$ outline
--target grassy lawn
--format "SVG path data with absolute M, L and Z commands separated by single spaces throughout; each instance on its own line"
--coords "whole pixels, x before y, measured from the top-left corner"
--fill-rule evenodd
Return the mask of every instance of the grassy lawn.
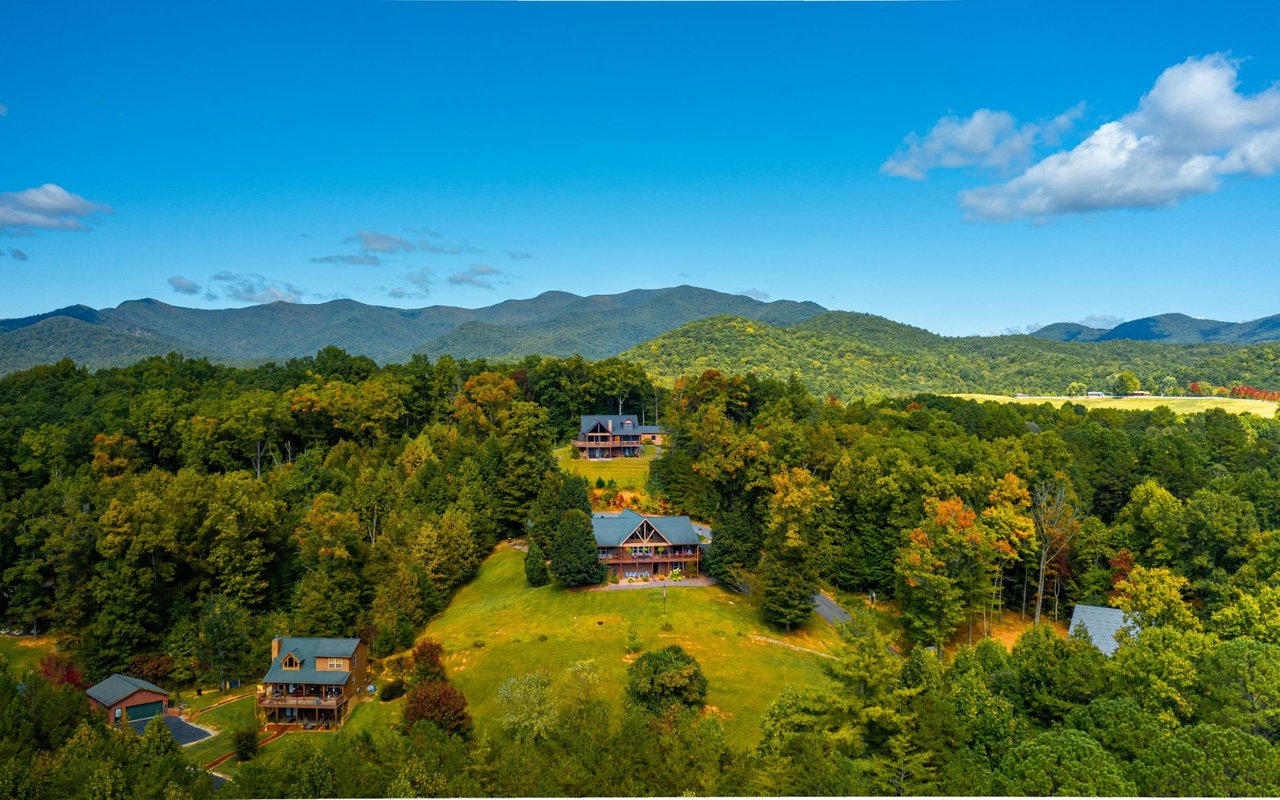
M 218 689 L 203 689 L 201 695 L 197 696 L 194 690 L 184 690 L 181 695 L 180 702 L 186 705 L 191 713 L 198 712 L 228 698 L 248 696 L 253 690 L 251 686 L 242 688 L 234 689 L 224 692 Z
M 375 733 L 386 731 L 398 725 L 401 719 L 404 700 L 402 698 L 386 703 L 376 699 L 362 701 L 353 709 L 341 731 L 354 733 L 365 730 Z
M 240 700 L 200 714 L 192 718 L 192 722 L 201 726 L 219 731 L 219 733 L 201 741 L 184 750 L 191 762 L 198 766 L 207 763 L 231 750 L 232 746 L 227 732 L 242 728 L 257 727 L 253 697 L 247 695 Z M 233 760 L 219 767 L 218 771 L 228 775 L 234 772 Z
M 0 654 L 9 662 L 11 674 L 20 678 L 27 670 L 36 668 L 44 655 L 53 649 L 54 641 L 53 637 L 22 637 L 0 636 Z
M 971 394 L 958 394 L 954 396 L 981 402 L 986 401 L 1027 404 L 1037 404 L 1049 402 L 1056 406 L 1067 401 L 1090 408 L 1111 408 L 1123 410 L 1149 410 L 1164 405 L 1178 414 L 1198 413 L 1214 408 L 1237 414 L 1251 413 L 1268 418 L 1275 416 L 1280 404 L 1270 401 L 1230 398 L 1200 397 L 1115 397 L 1099 398 L 1037 397 L 1018 398 L 1001 395 Z
M 606 482 L 611 479 L 615 480 L 619 489 L 642 490 L 647 482 L 649 473 L 649 464 L 655 456 L 655 448 L 651 445 L 643 445 L 641 456 L 633 458 L 621 458 L 602 460 L 594 460 L 571 457 L 574 450 L 573 446 L 566 446 L 554 451 L 561 469 L 585 477 L 593 487 L 597 478 L 602 478 Z
M 496 696 L 502 683 L 511 676 L 546 669 L 556 682 L 573 662 L 590 659 L 596 662 L 607 690 L 620 700 L 629 663 L 635 658 L 625 653 L 628 627 L 635 624 L 643 651 L 678 643 L 698 659 L 709 681 L 708 704 L 722 715 L 728 740 L 740 747 L 755 743 L 761 714 L 786 686 L 819 686 L 827 681 L 818 656 L 750 638 L 755 634 L 826 653 L 839 640 L 833 628 L 815 616 L 804 631 L 785 633 L 763 624 L 753 601 L 719 587 L 678 587 L 667 591 L 667 616 L 673 630 L 663 631 L 663 590 L 655 588 L 618 591 L 569 591 L 553 586 L 529 589 L 523 576 L 523 553 L 503 544 L 485 563 L 476 579 L 460 590 L 447 610 L 428 625 L 425 635 L 442 641 L 451 678 L 467 698 L 479 729 L 494 727 L 497 714 Z

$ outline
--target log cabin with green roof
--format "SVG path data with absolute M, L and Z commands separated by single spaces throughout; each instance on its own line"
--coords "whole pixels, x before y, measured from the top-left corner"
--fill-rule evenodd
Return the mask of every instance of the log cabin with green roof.
M 287 637 L 272 639 L 272 662 L 256 694 L 256 705 L 266 722 L 272 724 L 297 724 L 306 727 L 338 727 L 347 718 L 361 689 L 366 685 L 368 673 L 367 646 L 358 638 L 328 638 Z
M 592 515 L 592 524 L 600 562 L 607 565 L 610 579 L 666 579 L 677 569 L 683 577 L 697 577 L 699 570 L 701 541 L 687 516 L 645 516 L 629 510 L 614 513 L 598 512 Z

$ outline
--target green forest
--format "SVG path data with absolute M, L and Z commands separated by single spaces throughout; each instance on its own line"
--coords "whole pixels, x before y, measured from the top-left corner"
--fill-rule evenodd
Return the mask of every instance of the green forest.
M 674 358 L 656 387 L 641 362 L 531 357 L 507 363 L 419 357 L 387 366 L 329 347 L 314 356 L 245 369 L 171 355 L 92 373 L 67 361 L 0 378 L 0 621 L 57 638 L 58 650 L 19 676 L 0 664 L 0 797 L 211 797 L 214 788 L 156 724 L 141 735 L 114 732 L 87 707 L 81 687 L 119 670 L 178 688 L 260 678 L 273 635 L 361 636 L 375 656 L 408 665 L 398 682 L 405 713 L 395 724 L 322 736 L 287 736 L 244 763 L 219 796 L 868 795 L 1280 795 L 1280 421 L 1246 415 L 983 403 L 931 394 L 851 399 L 923 388 L 872 353 L 855 354 L 894 385 L 821 384 L 851 360 L 770 376 L 728 362 L 722 371 Z M 480 733 L 432 642 L 418 636 L 501 540 L 526 538 L 552 562 L 526 561 L 525 583 L 569 586 L 602 580 L 584 547 L 588 487 L 558 471 L 552 451 L 576 430 L 578 414 L 624 411 L 659 420 L 668 433 L 639 510 L 687 514 L 714 529 L 706 567 L 781 632 L 828 624 L 813 615 L 813 594 L 828 590 L 853 612 L 824 668 L 830 686 L 789 686 L 765 711 L 754 747 L 728 744 L 697 661 L 677 645 L 632 654 L 623 701 L 607 700 L 590 661 L 557 675 L 513 671 L 502 686 L 497 730 Z M 1205 345 L 1179 367 L 1156 346 L 1114 342 L 1117 369 L 1148 377 L 1267 385 L 1275 350 Z M 1109 657 L 1082 634 L 1060 634 L 1076 603 L 1123 608 L 1132 622 Z M 1036 386 L 1083 379 L 1069 345 L 1043 342 L 1062 362 L 1009 353 Z M 990 382 L 967 370 L 988 358 L 958 349 L 940 358 L 982 390 L 1002 391 L 1013 370 L 989 361 Z M 715 321 L 734 333 L 704 350 L 731 362 L 735 337 L 783 336 L 764 324 Z M 1010 647 L 987 633 L 1013 619 L 1025 627 Z
M 1192 382 L 1207 382 L 1219 387 L 1246 384 L 1267 389 L 1280 389 L 1280 346 L 1273 342 L 1243 346 L 1231 344 L 1179 344 L 1124 340 L 1097 342 L 1057 342 L 1029 336 L 946 337 L 870 314 L 829 312 L 785 326 L 725 315 L 691 322 L 623 352 L 621 357 L 641 364 L 668 386 L 679 376 L 697 375 L 710 368 L 727 374 L 750 373 L 786 380 L 795 374 L 811 392 L 844 400 L 919 392 L 1066 395 L 1074 383 L 1085 389 L 1112 391 L 1117 373 L 1129 372 L 1138 379 L 1137 387 L 1158 394 L 1183 394 Z

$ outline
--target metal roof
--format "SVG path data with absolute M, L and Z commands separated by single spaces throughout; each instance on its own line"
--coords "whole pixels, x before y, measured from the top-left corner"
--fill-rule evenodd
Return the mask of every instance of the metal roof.
M 663 517 L 642 515 L 627 509 L 617 513 L 596 513 L 592 515 L 592 523 L 597 545 L 601 547 L 619 547 L 646 519 L 671 545 L 697 545 L 701 541 L 687 516 L 673 516 Z
M 350 673 L 346 671 L 322 670 L 316 668 L 317 660 L 327 658 L 352 658 L 360 642 L 359 638 L 331 638 L 287 637 L 280 639 L 279 656 L 273 659 L 269 670 L 263 678 L 261 683 L 306 683 L 330 685 L 342 685 L 346 683 Z M 281 662 L 290 653 L 300 662 L 300 669 L 283 669 Z
M 1129 628 L 1136 631 L 1138 626 L 1120 609 L 1087 605 L 1075 605 L 1069 629 L 1073 632 L 1079 627 L 1084 627 L 1096 647 L 1105 655 L 1111 656 L 1119 646 L 1115 636 L 1117 632 L 1123 628 Z
M 86 692 L 90 697 L 104 706 L 110 707 L 138 691 L 149 691 L 159 693 L 168 696 L 169 692 L 147 681 L 117 673 L 90 687 Z

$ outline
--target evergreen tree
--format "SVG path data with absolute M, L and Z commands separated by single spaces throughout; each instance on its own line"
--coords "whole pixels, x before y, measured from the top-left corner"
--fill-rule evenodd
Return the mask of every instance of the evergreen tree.
M 762 613 L 768 622 L 783 626 L 789 631 L 793 625 L 802 624 L 807 621 L 814 607 L 814 596 L 819 589 L 810 551 L 803 539 L 798 533 L 792 531 L 787 533 L 762 556 L 760 569 L 762 586 Z
M 536 588 L 546 585 L 550 580 L 544 553 L 536 542 L 531 541 L 524 562 L 526 578 L 530 586 Z
M 563 514 L 552 543 L 550 572 L 560 583 L 570 587 L 600 583 L 604 578 L 606 567 L 599 562 L 591 520 L 587 514 L 575 508 Z

